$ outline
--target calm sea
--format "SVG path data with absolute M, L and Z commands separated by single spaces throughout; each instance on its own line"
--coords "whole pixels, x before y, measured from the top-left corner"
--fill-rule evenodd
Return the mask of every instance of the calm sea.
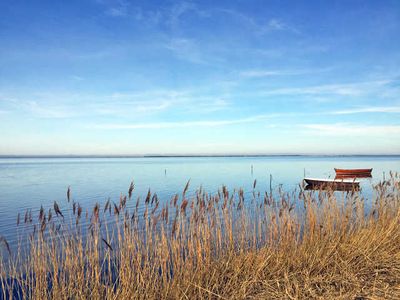
M 190 179 L 190 194 L 201 186 L 213 194 L 224 184 L 231 189 L 243 187 L 246 192 L 251 193 L 254 179 L 257 179 L 257 190 L 264 192 L 270 188 L 270 178 L 272 174 L 272 186 L 275 190 L 280 184 L 286 192 L 292 190 L 300 184 L 304 176 L 311 177 L 334 178 L 334 167 L 345 168 L 373 168 L 373 179 L 362 180 L 362 192 L 367 199 L 372 196 L 371 185 L 389 174 L 389 171 L 400 171 L 400 156 L 353 156 L 349 157 L 309 156 L 273 156 L 271 157 L 205 157 L 163 158 L 0 158 L 0 235 L 5 237 L 11 245 L 15 242 L 16 232 L 16 218 L 18 213 L 24 214 L 27 209 L 32 209 L 34 219 L 41 205 L 47 209 L 53 206 L 53 202 L 57 201 L 62 209 L 66 207 L 66 193 L 68 186 L 71 186 L 72 198 L 86 208 L 92 209 L 96 202 L 105 203 L 108 197 L 118 203 L 121 193 L 127 194 L 131 180 L 135 182 L 134 199 L 138 196 L 145 197 L 149 187 L 152 193 L 156 192 L 161 202 L 168 201 L 175 193 L 181 193 L 186 183 Z

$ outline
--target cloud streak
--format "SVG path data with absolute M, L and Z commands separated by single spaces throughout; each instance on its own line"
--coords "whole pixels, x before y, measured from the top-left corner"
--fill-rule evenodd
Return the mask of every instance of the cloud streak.
M 273 31 L 288 31 L 293 33 L 300 34 L 300 31 L 292 26 L 290 26 L 281 20 L 274 18 L 273 18 L 269 20 L 266 27 L 264 27 L 264 32 Z
M 229 9 L 223 8 L 225 9 L 217 9 L 213 11 L 224 13 L 232 18 L 237 20 L 245 26 L 252 29 L 256 35 L 264 35 L 271 32 L 285 31 L 298 34 L 301 32 L 296 28 L 286 23 L 282 20 L 278 18 L 271 18 L 266 21 L 261 22 L 261 21 L 247 15 L 241 12 L 239 12 L 233 9 Z
M 287 88 L 280 88 L 264 92 L 265 95 L 330 95 L 328 94 L 343 96 L 358 96 L 382 89 L 385 85 L 393 81 L 390 80 L 380 80 L 378 81 L 374 81 L 364 82 L 345 84 L 333 84 L 314 86 L 305 87 Z
M 79 112 L 75 110 L 72 110 L 67 107 L 63 106 L 44 106 L 39 104 L 35 101 L 30 101 L 22 105 L 22 107 L 27 110 L 32 114 L 43 118 L 56 119 L 62 119 L 75 117 L 79 115 Z
M 381 107 L 375 106 L 372 106 L 368 107 L 363 107 L 334 111 L 330 114 L 339 115 L 355 114 L 366 113 L 400 113 L 400 106 L 379 106 Z
M 192 39 L 182 38 L 172 38 L 163 46 L 170 51 L 178 58 L 182 60 L 197 64 L 206 64 L 208 63 L 203 54 L 196 40 Z
M 112 1 L 110 2 L 101 0 L 97 0 L 97 2 L 101 4 L 106 6 L 105 14 L 112 17 L 123 17 L 127 16 L 128 12 L 129 4 L 127 1 L 123 0 Z
M 240 72 L 240 76 L 246 78 L 261 78 L 265 77 L 284 76 L 295 76 L 300 75 L 313 74 L 325 72 L 332 70 L 332 68 L 323 68 L 321 69 L 314 69 L 282 70 L 269 70 L 257 69 Z
M 342 123 L 336 123 L 334 124 L 308 124 L 300 126 L 309 132 L 320 135 L 339 136 L 387 136 L 400 136 L 400 125 L 365 125 Z
M 217 127 L 231 125 L 248 123 L 252 123 L 265 120 L 269 118 L 269 115 L 258 115 L 245 118 L 236 119 L 228 120 L 213 120 L 193 121 L 171 122 L 159 122 L 145 123 L 123 124 L 115 124 L 117 123 L 94 125 L 90 127 L 97 129 L 107 129 L 111 130 L 126 129 L 162 129 L 181 128 L 185 128 L 192 127 L 190 128 L 203 127 Z

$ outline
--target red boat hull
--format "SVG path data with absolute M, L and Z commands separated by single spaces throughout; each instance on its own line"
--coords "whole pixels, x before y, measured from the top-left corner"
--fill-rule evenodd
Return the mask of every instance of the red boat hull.
M 344 175 L 340 175 L 336 174 L 335 179 L 340 180 L 340 179 L 344 179 L 361 178 L 372 178 L 372 175 L 370 173 L 366 173 L 364 174 L 353 174 L 347 175 L 349 174 Z
M 336 176 L 341 177 L 371 177 L 372 168 L 370 169 L 339 169 L 335 168 Z

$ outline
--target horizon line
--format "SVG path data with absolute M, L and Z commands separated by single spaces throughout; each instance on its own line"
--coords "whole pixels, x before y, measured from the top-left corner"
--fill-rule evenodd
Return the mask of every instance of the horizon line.
M 5 155 L 0 154 L 0 159 L 9 158 L 181 158 L 212 157 L 379 157 L 383 157 L 384 156 L 389 157 L 393 157 L 400 156 L 400 153 L 396 154 L 328 154 L 299 154 L 294 153 L 290 154 L 145 154 L 141 155 L 119 154 L 53 154 L 49 155 L 33 154 L 19 155 L 21 154 L 9 155 Z

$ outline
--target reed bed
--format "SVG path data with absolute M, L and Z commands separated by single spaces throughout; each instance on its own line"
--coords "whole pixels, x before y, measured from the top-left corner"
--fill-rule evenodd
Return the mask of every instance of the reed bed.
M 279 189 L 273 192 L 259 193 L 256 182 L 248 195 L 242 189 L 229 191 L 223 186 L 217 194 L 210 194 L 200 188 L 188 197 L 189 181 L 181 194 L 162 202 L 150 191 L 142 198 L 136 196 L 133 182 L 126 195 L 121 196 L 118 204 L 109 200 L 102 205 L 97 204 L 89 210 L 74 201 L 69 187 L 65 203 L 54 203 L 53 208 L 41 208 L 37 217 L 28 212 L 17 218 L 18 226 L 23 227 L 21 236 L 29 243 L 21 243 L 17 250 L 12 250 L 5 239 L 0 239 L 0 267 L 1 299 L 16 299 L 400 299 L 400 175 L 392 174 L 390 178 L 374 186 L 373 199 L 364 200 L 360 192 L 307 191 L 301 186 L 288 194 Z

